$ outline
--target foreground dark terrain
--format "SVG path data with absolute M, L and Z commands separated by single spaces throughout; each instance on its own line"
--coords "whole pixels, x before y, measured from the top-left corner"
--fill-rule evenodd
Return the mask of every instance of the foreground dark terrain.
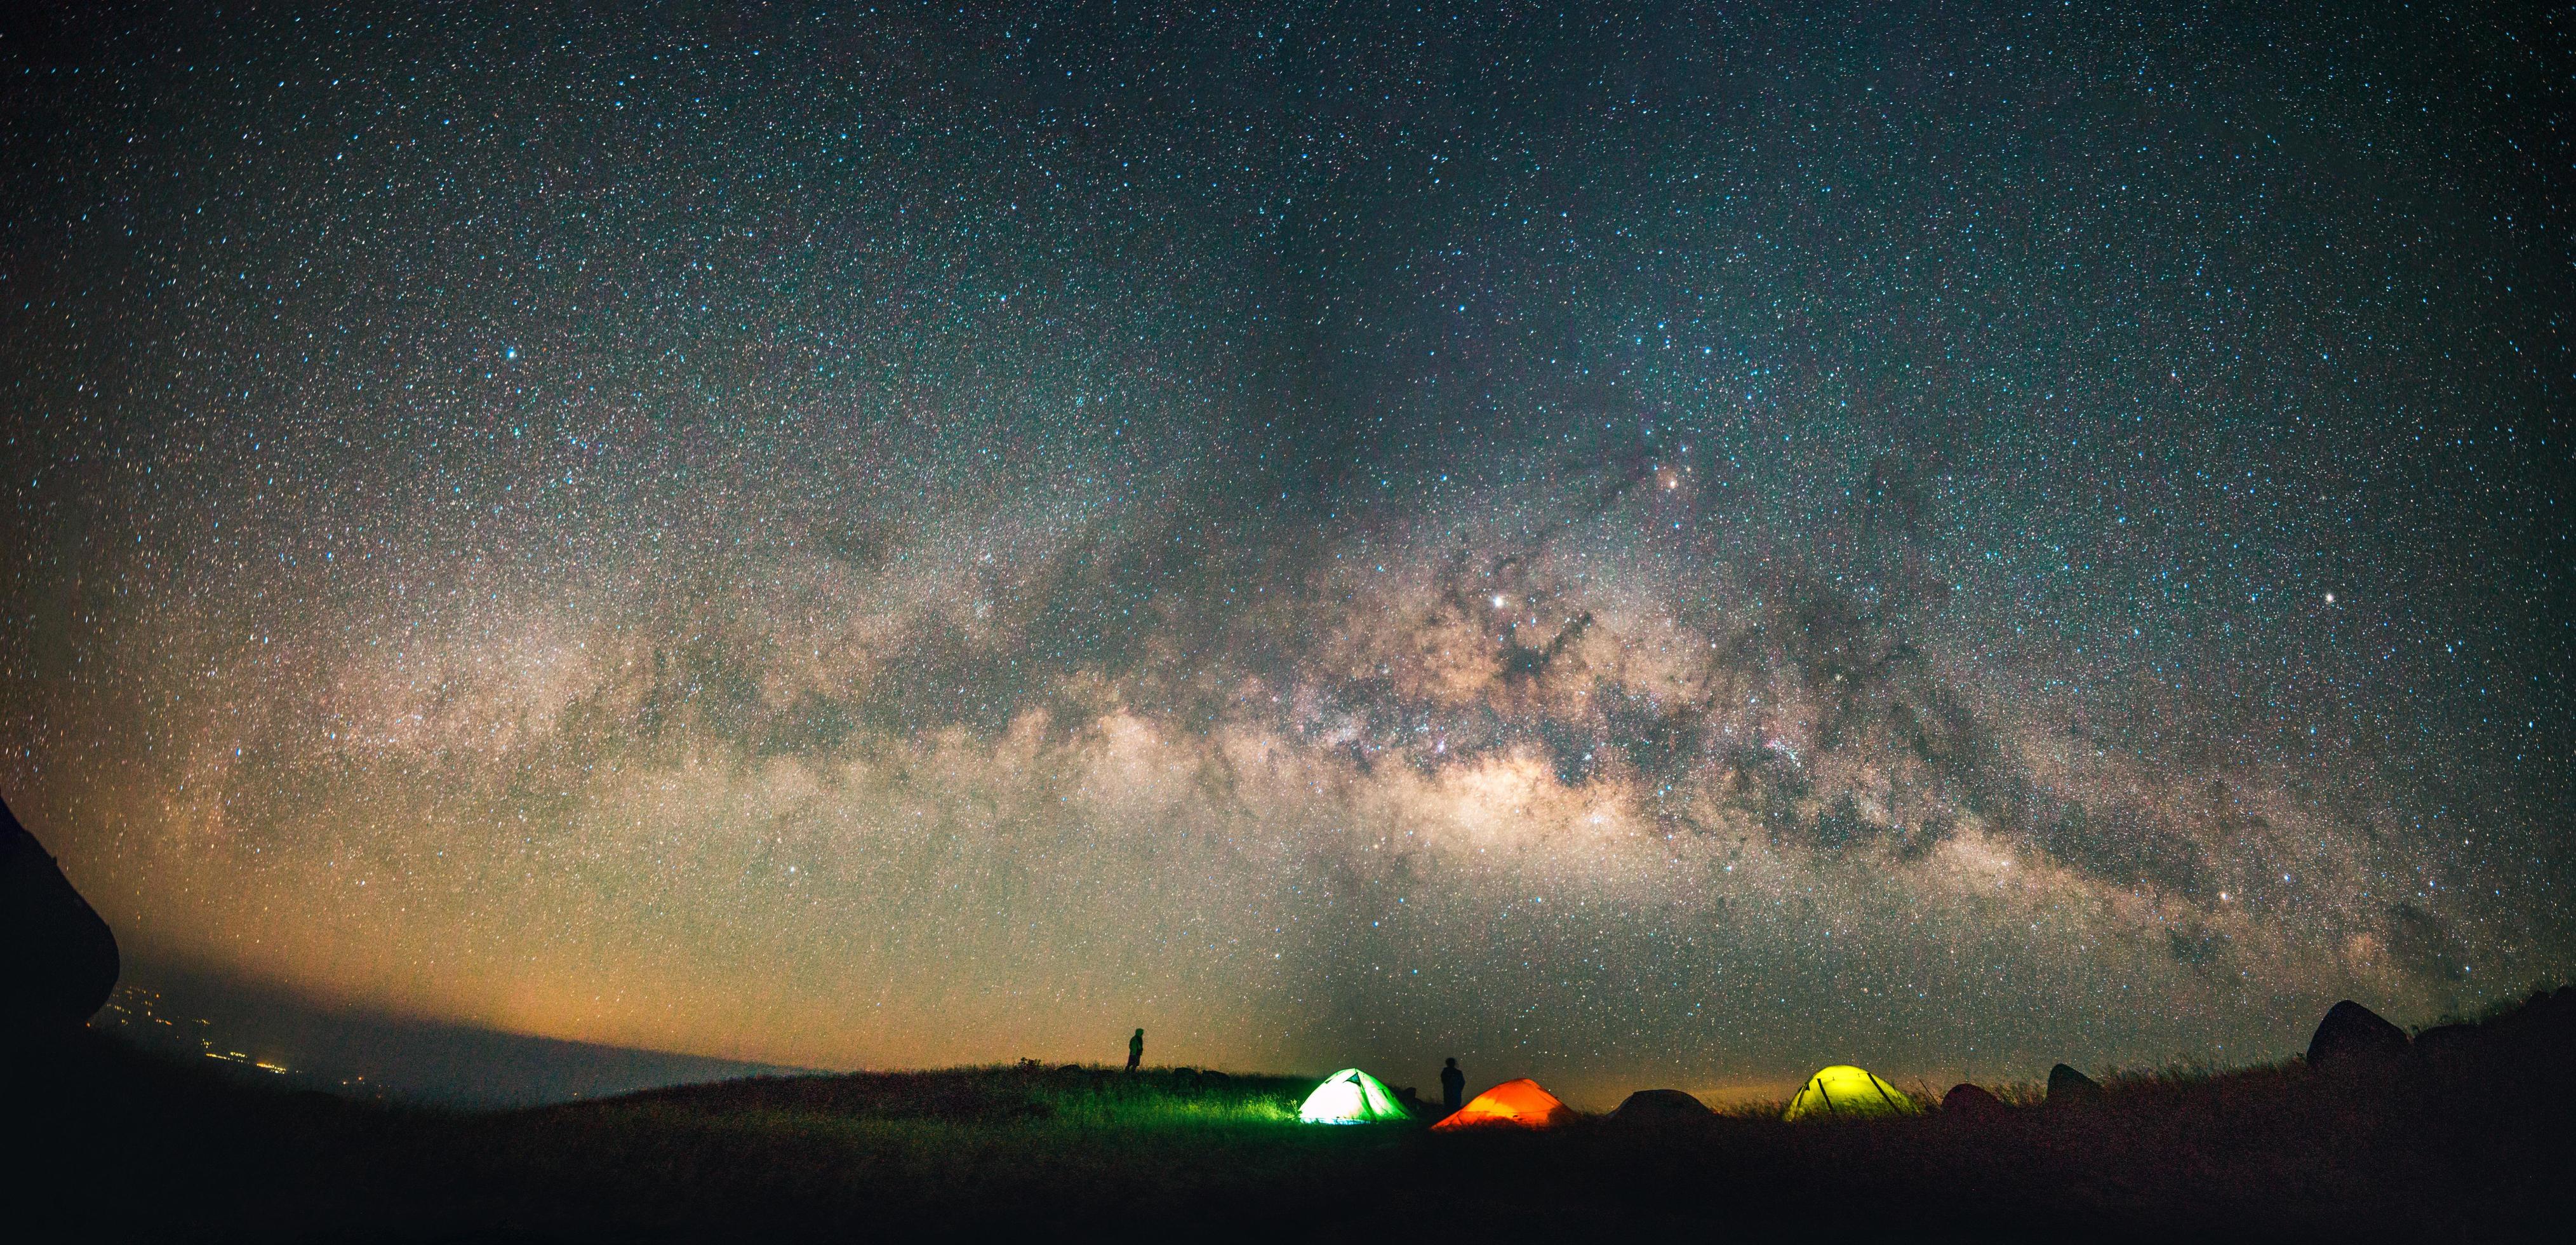
M 2401 1058 L 2313 1071 L 2300 1061 L 2221 1074 L 2111 1077 L 2097 1102 L 2050 1106 L 2008 1091 L 2009 1109 L 1889 1121 L 1786 1124 L 1752 1113 L 1658 1127 L 1588 1119 L 1552 1132 L 1431 1133 L 1415 1126 L 1318 1127 L 1293 1122 L 1307 1080 L 1168 1071 L 1020 1068 L 752 1079 L 523 1111 L 474 1115 L 398 1108 L 262 1087 L 89 1036 L 12 1061 L 12 1130 L 30 1140 L 10 1212 L 34 1239 L 778 1239 L 983 1236 L 1006 1231 L 1143 1239 L 1192 1234 L 1334 1240 L 1366 1235 L 1591 1236 L 1677 1230 L 1745 1237 L 2498 1239 L 2554 1237 L 2568 1225 L 2567 1177 L 2576 1171 L 2576 989 L 2561 989 L 2474 1025 L 2426 1031 Z

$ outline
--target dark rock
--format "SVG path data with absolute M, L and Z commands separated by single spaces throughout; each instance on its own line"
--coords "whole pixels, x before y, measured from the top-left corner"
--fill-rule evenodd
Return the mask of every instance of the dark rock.
M 2447 1024 L 2428 1029 L 2416 1035 L 2411 1046 L 2418 1059 L 2436 1066 L 2447 1066 L 2472 1058 L 2485 1045 L 2480 1027 L 2469 1024 Z
M 2404 1031 L 2358 1003 L 2344 999 L 2333 1006 L 2316 1029 L 2307 1052 L 2308 1067 L 2321 1073 L 2355 1070 L 2376 1066 L 2392 1067 L 2405 1058 L 2410 1042 Z
M 2067 1064 L 2057 1063 L 2050 1071 L 2047 1089 L 2046 1105 L 2053 1107 L 2081 1105 L 2099 1102 L 2104 1094 L 2100 1084 Z
M 2526 1009 L 2535 1026 L 2562 1043 L 2576 1041 L 2576 987 L 2563 987 L 2547 996 L 2535 996 Z
M 74 888 L 36 838 L 0 802 L 0 1029 L 11 1035 L 74 1031 L 105 1003 L 120 973 L 120 960 L 113 932 Z
M 2562 1060 L 2576 1054 L 2576 995 L 2563 988 L 2555 993 L 2535 993 L 2517 1008 L 2494 1017 L 2479 1025 L 2481 1055 L 2512 1060 Z
M 2011 1109 L 1991 1093 L 1972 1083 L 1962 1083 L 1955 1086 L 1944 1095 L 1941 1104 L 1943 1114 L 1972 1119 L 2000 1117 Z
M 1688 1093 L 1673 1089 L 1649 1089 L 1632 1093 L 1609 1116 L 1610 1122 L 1620 1124 L 1683 1124 L 1710 1120 L 1714 1115 L 1704 1103 Z

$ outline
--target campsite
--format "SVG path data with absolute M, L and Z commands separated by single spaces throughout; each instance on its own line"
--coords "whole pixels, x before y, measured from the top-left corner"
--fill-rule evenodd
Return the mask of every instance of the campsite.
M 70 1242 L 1319 1242 L 2576 1241 L 2576 3 L 1733 2 L 789 0 L 5 0 L 0 12 L 0 1116 L 0 1245 Z
M 1568 1109 L 1534 1081 L 1509 1080 L 1478 1095 L 1470 1126 L 1356 1068 L 1322 1078 L 1032 1064 L 931 1072 L 749 1078 L 506 1113 L 442 1112 L 275 1091 L 94 1039 L 60 1050 L 21 1098 L 21 1126 L 52 1140 L 18 1172 L 54 1194 L 34 1204 L 41 1236 L 520 1240 L 977 1238 L 1033 1230 L 1077 1238 L 1151 1239 L 1209 1232 L 1254 1239 L 1353 1239 L 1378 1233 L 1508 1240 L 1724 1232 L 1736 1239 L 2175 1239 L 2183 1236 L 2440 1240 L 2544 1237 L 2560 1219 L 2559 1184 L 2576 1155 L 2576 1096 L 2555 1073 L 2576 1056 L 2576 989 L 2558 989 L 2471 1023 L 2407 1034 L 2329 1020 L 2304 1055 L 2229 1072 L 2107 1072 L 2071 1098 L 2033 1081 L 1938 1091 L 1828 1065 L 1790 1100 L 1712 1111 L 1679 1091 L 1649 1090 L 1597 1117 Z

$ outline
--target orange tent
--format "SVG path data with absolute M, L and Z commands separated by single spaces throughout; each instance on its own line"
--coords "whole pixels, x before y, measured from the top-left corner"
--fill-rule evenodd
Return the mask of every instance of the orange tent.
M 1504 1125 L 1528 1128 L 1551 1127 L 1567 1121 L 1573 1114 L 1564 1104 L 1531 1079 L 1517 1079 L 1500 1084 L 1477 1096 L 1457 1111 L 1433 1126 L 1434 1132 L 1489 1125 Z

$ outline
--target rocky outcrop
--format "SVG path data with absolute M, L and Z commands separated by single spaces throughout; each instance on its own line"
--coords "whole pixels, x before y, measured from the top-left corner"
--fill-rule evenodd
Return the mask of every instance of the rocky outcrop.
M 2500 1039 L 2532 1058 L 2559 1061 L 2576 1055 L 2576 986 L 2562 986 L 2553 993 L 2533 993 L 2521 1006 L 2491 1022 Z
M 2485 1043 L 2481 1027 L 2472 1024 L 2454 1023 L 2427 1029 L 2415 1036 L 2410 1047 L 2418 1060 L 2437 1068 L 2445 1067 L 2471 1059 L 2481 1053 Z
M 0 1031 L 15 1037 L 76 1029 L 103 1005 L 116 983 L 121 962 L 113 932 L 70 883 L 52 857 L 0 802 Z
M 2407 1047 L 2407 1066 L 2450 1082 L 2466 1083 L 2483 1078 L 2515 1078 L 2519 1069 L 2560 1066 L 2576 1056 L 2576 987 L 2563 987 L 2552 993 L 2534 993 L 2519 1005 L 2476 1023 L 2447 1023 L 2416 1033 Z M 2388 1048 L 2383 1035 L 2377 1050 L 2383 1058 Z

